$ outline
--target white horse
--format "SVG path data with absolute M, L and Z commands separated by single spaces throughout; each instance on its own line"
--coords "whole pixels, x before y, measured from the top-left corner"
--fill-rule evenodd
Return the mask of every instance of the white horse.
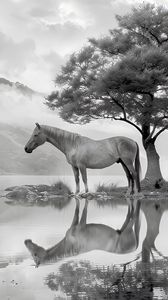
M 64 153 L 69 164 L 71 164 L 74 174 L 76 185 L 76 193 L 79 193 L 80 189 L 79 180 L 79 170 L 81 173 L 82 177 L 85 187 L 85 192 L 88 192 L 87 175 L 86 168 L 95 169 L 99 169 L 107 167 L 116 163 L 120 163 L 123 167 L 127 177 L 128 181 L 128 189 L 129 193 L 140 192 L 140 172 L 139 149 L 138 144 L 134 141 L 126 137 L 120 136 L 113 137 L 100 140 L 95 140 L 73 133 L 54 127 L 44 125 L 40 125 L 36 122 L 36 127 L 33 132 L 28 142 L 25 147 L 25 152 L 30 153 L 36 148 L 46 142 L 53 144 L 57 148 Z

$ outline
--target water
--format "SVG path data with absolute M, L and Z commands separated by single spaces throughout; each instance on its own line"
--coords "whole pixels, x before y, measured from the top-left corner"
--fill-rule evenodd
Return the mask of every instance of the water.
M 39 206 L 39 203 L 27 206 L 23 201 L 17 202 L 13 205 L 8 202 L 6 198 L 1 198 L 0 207 L 0 299 L 7 300 L 23 300 L 78 299 L 168 299 L 168 273 L 167 266 L 168 244 L 166 239 L 167 235 L 168 219 L 168 204 L 166 199 L 162 199 L 158 205 L 154 199 L 142 204 L 141 211 L 141 224 L 138 249 L 127 254 L 117 254 L 99 250 L 94 250 L 74 256 L 70 255 L 61 259 L 56 262 L 50 262 L 35 269 L 35 263 L 30 253 L 24 243 L 25 239 L 29 239 L 46 249 L 51 247 L 56 244 L 64 237 L 66 232 L 70 227 L 75 212 L 76 202 L 74 198 L 68 201 L 64 207 L 47 205 L 48 206 Z M 115 229 L 121 228 L 127 213 L 127 206 L 123 203 L 118 204 L 114 202 L 93 200 L 89 201 L 87 217 L 87 223 L 97 223 L 107 225 Z M 51 184 L 55 182 L 57 178 L 51 176 L 47 177 L 22 176 L 12 177 L 5 176 L 0 178 L 1 190 L 9 186 L 25 184 Z M 90 183 L 92 190 L 100 182 L 109 183 L 110 177 L 98 178 L 92 178 Z M 68 177 L 63 180 L 74 188 L 73 178 Z M 80 217 L 84 207 L 85 201 L 83 198 L 80 202 Z M 122 178 L 117 177 L 114 182 L 122 182 Z M 155 243 L 157 252 L 152 250 L 153 242 Z M 151 250 L 155 258 L 149 260 Z

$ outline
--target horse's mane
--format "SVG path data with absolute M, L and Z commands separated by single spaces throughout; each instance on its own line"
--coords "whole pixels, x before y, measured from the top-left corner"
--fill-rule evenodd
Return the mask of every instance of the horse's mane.
M 74 145 L 78 143 L 79 143 L 81 135 L 80 135 L 76 133 L 70 132 L 59 128 L 46 125 L 41 125 L 42 128 L 47 135 L 55 139 L 56 140 L 60 140 L 58 141 L 62 144 L 64 144 L 67 142 L 69 144 L 73 143 L 72 144 Z

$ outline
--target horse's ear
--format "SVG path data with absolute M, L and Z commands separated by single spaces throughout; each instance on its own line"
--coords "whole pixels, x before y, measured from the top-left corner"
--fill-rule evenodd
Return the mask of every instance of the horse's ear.
M 41 125 L 40 127 L 39 123 L 35 123 L 38 129 L 41 129 Z

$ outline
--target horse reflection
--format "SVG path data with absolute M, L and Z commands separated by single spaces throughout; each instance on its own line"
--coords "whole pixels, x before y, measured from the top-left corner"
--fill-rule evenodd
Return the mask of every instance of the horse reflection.
M 79 220 L 79 200 L 76 196 L 76 205 L 75 212 L 72 223 L 65 236 L 60 242 L 51 248 L 46 249 L 34 243 L 29 239 L 25 240 L 25 244 L 27 248 L 30 252 L 34 260 L 37 268 L 41 264 L 57 261 L 58 259 L 87 252 L 93 250 L 102 250 L 107 251 L 112 253 L 123 254 L 129 253 L 137 249 L 139 242 L 140 220 L 140 201 L 137 202 L 136 210 L 130 210 L 129 206 L 126 218 L 120 230 L 116 230 L 106 225 L 102 224 L 86 223 L 87 219 L 88 200 L 85 200 L 85 204 L 80 221 Z

